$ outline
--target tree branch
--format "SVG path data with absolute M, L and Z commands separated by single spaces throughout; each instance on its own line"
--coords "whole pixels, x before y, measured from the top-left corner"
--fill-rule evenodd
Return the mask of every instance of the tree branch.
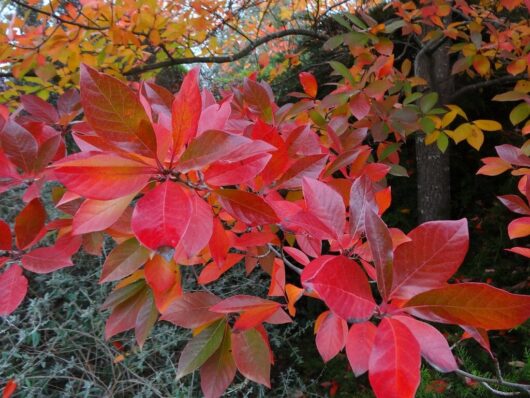
M 172 60 L 168 60 L 152 64 L 145 65 L 130 69 L 122 74 L 126 76 L 132 76 L 153 70 L 176 65 L 199 63 L 224 63 L 233 62 L 251 54 L 254 49 L 270 41 L 287 36 L 303 36 L 312 37 L 323 41 L 328 39 L 328 36 L 306 29 L 288 29 L 272 33 L 255 40 L 240 51 L 231 55 L 213 56 L 199 57 L 201 56 L 192 57 L 176 58 Z
M 303 274 L 302 273 L 302 269 L 298 267 L 289 261 L 285 256 L 272 245 L 270 243 L 268 246 L 271 251 L 281 258 L 288 267 L 299 275 Z
M 470 378 L 470 379 L 481 382 L 484 385 L 491 391 L 499 395 L 508 396 L 518 395 L 516 394 L 503 392 L 493 388 L 488 384 L 494 384 L 512 388 L 524 393 L 530 396 L 530 385 L 523 384 L 510 382 L 497 378 L 489 378 L 475 375 L 459 369 L 454 372 L 461 376 Z
M 108 27 L 95 26 L 91 26 L 83 24 L 65 19 L 53 13 L 46 11 L 25 3 L 19 0 L 10 0 L 14 3 L 22 7 L 33 11 L 40 14 L 45 15 L 54 19 L 62 23 L 79 27 L 88 30 L 93 30 L 100 31 L 107 30 Z
M 522 79 L 527 79 L 529 75 L 517 76 L 513 76 L 507 75 L 509 76 L 504 76 L 494 79 L 480 82 L 473 84 L 468 85 L 458 90 L 449 98 L 449 102 L 453 101 L 464 94 L 475 91 L 479 89 L 506 83 L 510 83 L 515 82 Z

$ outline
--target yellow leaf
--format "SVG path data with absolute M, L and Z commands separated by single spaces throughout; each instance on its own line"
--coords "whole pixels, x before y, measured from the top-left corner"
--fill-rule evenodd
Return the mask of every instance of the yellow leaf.
M 474 126 L 472 128 L 472 132 L 466 139 L 469 145 L 470 145 L 478 151 L 481 147 L 484 141 L 484 135 L 482 131 L 478 128 Z
M 476 120 L 472 123 L 480 129 L 486 131 L 497 131 L 502 129 L 502 125 L 498 122 L 493 120 Z
M 457 144 L 462 141 L 467 139 L 473 132 L 473 128 L 472 125 L 468 123 L 464 123 L 459 126 L 453 131 L 445 131 L 447 135 L 449 135 Z
M 459 106 L 455 105 L 446 105 L 450 110 L 456 112 L 456 114 L 460 115 L 461 116 L 465 119 L 468 120 L 468 118 L 466 114 Z
M 442 121 L 442 127 L 444 127 L 444 128 L 451 124 L 456 117 L 457 115 L 458 114 L 454 111 L 450 111 L 443 116 Z
M 440 136 L 440 131 L 438 130 L 436 130 L 431 133 L 425 136 L 425 143 L 426 145 L 430 145 L 437 141 L 439 134 Z

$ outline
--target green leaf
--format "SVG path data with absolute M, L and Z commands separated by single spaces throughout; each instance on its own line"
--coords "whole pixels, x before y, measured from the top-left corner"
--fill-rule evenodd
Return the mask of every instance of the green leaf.
M 330 38 L 324 43 L 323 48 L 323 49 L 327 51 L 331 51 L 343 44 L 344 40 L 344 35 L 338 35 Z
M 407 170 L 403 166 L 395 164 L 393 164 L 390 169 L 389 174 L 396 176 L 405 177 L 409 177 Z
M 422 93 L 418 92 L 415 92 L 405 98 L 403 102 L 403 105 L 407 105 L 415 101 L 421 97 L 422 97 Z
M 354 15 L 349 13 L 348 13 L 344 15 L 356 26 L 361 29 L 365 29 L 369 28 L 367 26 L 361 19 Z
M 405 22 L 403 20 L 400 20 L 392 22 L 385 26 L 385 33 L 392 33 L 398 29 L 402 28 L 404 26 Z
M 335 61 L 329 61 L 330 66 L 339 74 L 343 76 L 345 79 L 349 81 L 351 85 L 355 85 L 355 82 L 349 70 L 346 66 L 339 62 Z
M 438 100 L 438 95 L 436 92 L 432 92 L 425 95 L 421 98 L 419 103 L 420 107 L 421 110 L 424 114 L 428 112 L 434 107 Z
M 383 161 L 384 160 L 393 153 L 400 149 L 401 144 L 399 143 L 393 143 L 389 145 L 384 149 L 379 157 L 379 162 Z
M 352 30 L 350 25 L 341 15 L 337 14 L 333 14 L 332 17 L 338 24 L 344 27 L 349 31 L 351 31 Z
M 188 374 L 193 372 L 206 362 L 216 351 L 220 346 L 225 332 L 226 324 L 226 319 L 222 319 L 215 322 L 206 328 L 197 335 L 192 338 L 184 348 L 181 354 L 179 361 L 176 378 L 179 379 Z
M 444 133 L 440 133 L 437 139 L 437 145 L 440 151 L 443 153 L 446 151 L 449 143 L 448 137 Z
M 423 131 L 427 134 L 429 134 L 434 131 L 436 127 L 434 122 L 433 121 L 430 117 L 424 117 L 420 120 L 420 124 Z
M 525 102 L 518 104 L 510 113 L 509 118 L 513 125 L 516 125 L 525 120 L 530 114 L 530 105 Z

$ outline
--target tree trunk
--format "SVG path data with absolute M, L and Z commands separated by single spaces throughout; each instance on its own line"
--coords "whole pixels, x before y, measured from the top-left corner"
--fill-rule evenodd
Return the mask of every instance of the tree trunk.
M 435 144 L 426 146 L 424 142 L 425 137 L 424 133 L 417 133 L 415 142 L 417 173 L 417 197 L 418 219 L 420 223 L 432 220 L 446 219 L 450 217 L 450 179 L 449 148 L 443 154 Z M 420 51 L 415 61 L 415 74 L 428 82 L 429 91 L 436 91 L 439 95 L 439 104 L 445 104 L 454 90 L 451 72 L 451 68 L 448 51 L 450 45 L 442 44 L 432 52 Z

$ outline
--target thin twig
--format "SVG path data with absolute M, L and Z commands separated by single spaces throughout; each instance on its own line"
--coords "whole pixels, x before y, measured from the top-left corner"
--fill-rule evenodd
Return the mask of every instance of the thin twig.
M 481 383 L 494 384 L 500 385 L 513 388 L 518 390 L 529 395 L 530 395 L 530 385 L 522 384 L 518 383 L 510 382 L 496 378 L 489 378 L 475 375 L 459 369 L 454 372 L 464 377 L 467 377 L 473 380 L 481 382 Z
M 268 246 L 272 252 L 273 251 L 277 256 L 281 257 L 285 264 L 286 265 L 292 270 L 298 274 L 301 275 L 303 270 L 292 263 L 287 259 L 283 253 L 277 250 L 273 245 L 269 244 Z

